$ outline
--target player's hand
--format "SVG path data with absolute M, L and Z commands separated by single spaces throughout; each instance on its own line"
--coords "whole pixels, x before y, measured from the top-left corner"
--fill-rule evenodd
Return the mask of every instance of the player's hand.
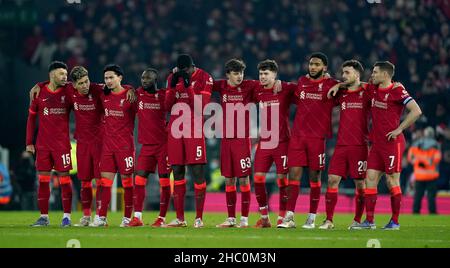
M 276 94 L 277 94 L 282 91 L 282 87 L 281 80 L 276 80 L 276 81 L 273 88 L 273 93 Z
M 130 103 L 133 103 L 137 101 L 137 95 L 135 89 L 130 89 L 132 90 L 128 90 L 126 98 Z
M 342 84 L 343 83 L 339 83 L 335 85 L 331 88 L 329 90 L 327 94 L 328 99 L 332 99 L 331 98 L 336 96 L 337 92 L 338 92 L 340 87 Z
M 170 83 L 170 88 L 175 88 L 179 80 L 180 74 L 179 72 L 174 72 L 172 75 Z
M 35 154 L 35 147 L 32 143 L 31 145 L 27 145 L 26 147 L 26 151 L 31 153 L 34 154 Z
M 327 71 L 324 75 L 325 80 L 326 79 L 330 79 L 331 77 L 331 76 Z
M 398 129 L 396 129 L 392 131 L 387 134 L 386 135 L 386 136 L 388 140 L 388 141 L 396 139 L 396 137 L 402 133 L 402 130 Z
M 402 86 L 400 87 L 404 87 L 402 83 L 398 82 L 394 82 L 394 87 L 393 85 L 394 88 Z
M 30 99 L 31 101 L 35 99 L 36 98 L 38 98 L 40 92 L 40 88 L 37 83 L 29 92 Z

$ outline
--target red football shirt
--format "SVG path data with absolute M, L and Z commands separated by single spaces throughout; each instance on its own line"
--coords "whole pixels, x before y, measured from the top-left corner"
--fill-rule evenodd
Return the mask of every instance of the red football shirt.
M 133 133 L 134 129 L 135 115 L 137 111 L 137 105 L 126 100 L 126 94 L 129 89 L 125 89 L 117 93 L 112 92 L 108 95 L 101 95 L 105 117 L 105 123 L 103 145 L 103 150 L 108 151 L 127 151 L 134 150 L 134 137 Z
M 27 146 L 33 144 L 35 125 L 35 116 L 38 116 L 39 124 L 36 145 L 37 150 L 63 151 L 71 149 L 69 134 L 69 121 L 70 105 L 66 94 L 67 90 L 66 86 L 58 88 L 56 91 L 51 91 L 48 87 L 48 83 L 46 83 L 40 92 L 39 97 L 34 99 L 31 103 L 29 110 L 30 113 L 27 124 L 26 142 Z
M 75 116 L 75 132 L 74 136 L 78 143 L 94 143 L 101 142 L 103 135 L 103 120 L 104 112 L 101 99 L 103 85 L 92 83 L 91 82 L 88 95 L 83 95 L 79 94 L 72 84 L 68 84 L 68 98 L 73 108 Z
M 368 137 L 368 121 L 371 104 L 371 99 L 369 91 L 366 89 L 367 85 L 363 85 L 357 91 L 340 90 L 337 100 L 340 105 L 340 114 L 339 127 L 337 137 L 337 145 L 367 145 Z
M 166 91 L 164 89 L 158 90 L 155 94 L 147 93 L 141 86 L 137 91 L 137 96 L 138 110 L 137 114 L 138 118 L 138 142 L 141 144 L 162 144 L 167 142 L 166 117 L 166 112 L 164 108 L 164 104 Z
M 169 124 L 169 132 L 174 121 L 182 115 L 184 111 L 182 111 L 177 115 L 172 114 L 172 107 L 178 103 L 184 103 L 189 106 L 191 114 L 191 134 L 193 138 L 195 129 L 197 129 L 203 138 L 203 109 L 210 100 L 213 83 L 212 77 L 202 69 L 197 68 L 191 76 L 190 85 L 186 88 L 184 87 L 184 83 L 181 78 L 174 89 L 169 86 L 173 74 L 170 74 L 167 80 L 168 82 L 168 89 L 166 94 L 165 107 L 166 110 L 171 112 Z M 202 96 L 202 107 L 197 107 L 201 109 L 200 113 L 196 113 L 194 109 L 194 96 Z M 194 121 L 200 122 L 202 126 L 195 126 Z
M 238 124 L 238 117 L 245 116 L 245 122 L 244 137 L 248 138 L 250 133 L 249 131 L 250 119 L 249 112 L 246 112 L 246 105 L 254 102 L 254 93 L 255 89 L 259 84 L 259 82 L 254 80 L 245 80 L 239 85 L 234 87 L 228 84 L 226 80 L 220 80 L 215 82 L 214 80 L 213 91 L 219 91 L 221 98 L 221 103 L 223 114 L 223 138 L 238 138 L 238 132 L 242 130 Z M 234 126 L 233 124 L 231 135 L 227 135 L 227 128 L 230 131 L 231 118 L 233 118 Z M 242 122 L 244 118 L 239 118 L 239 121 Z M 230 105 L 237 105 L 233 107 Z M 230 118 L 228 121 L 226 117 Z
M 396 129 L 400 124 L 400 119 L 406 104 L 413 99 L 402 85 L 394 87 L 392 83 L 388 88 L 379 88 L 370 84 L 369 88 L 373 97 L 371 110 L 372 118 L 372 128 L 370 134 L 370 139 L 373 143 L 388 144 L 389 142 L 386 136 L 388 133 Z M 395 140 L 404 142 L 404 137 L 401 133 Z
M 268 107 L 278 106 L 278 118 L 274 120 L 278 122 L 278 126 L 279 142 L 288 141 L 290 136 L 289 119 L 289 108 L 295 93 L 296 85 L 291 83 L 282 82 L 282 87 L 281 91 L 275 94 L 273 92 L 273 88 L 266 89 L 260 85 L 257 88 L 255 92 L 255 98 L 258 103 L 260 108 L 260 112 L 264 111 L 267 115 L 267 129 L 273 132 L 271 124 L 272 120 L 272 108 Z M 262 135 L 260 141 L 268 141 L 272 138 L 263 138 Z
M 329 78 L 323 78 L 316 81 L 312 80 L 305 76 L 301 76 L 298 81 L 297 90 L 295 93 L 295 99 L 297 104 L 297 108 L 292 131 L 293 136 L 313 137 L 324 138 L 331 137 L 331 118 L 332 110 L 335 104 L 335 100 L 326 98 L 329 89 L 338 83 L 335 79 Z

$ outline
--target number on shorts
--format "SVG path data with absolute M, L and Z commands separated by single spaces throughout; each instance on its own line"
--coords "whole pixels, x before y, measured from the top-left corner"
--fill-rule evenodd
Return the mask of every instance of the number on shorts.
M 389 155 L 390 162 L 390 166 L 388 167 L 393 168 L 394 166 L 395 156 L 391 155 L 390 157 Z
M 251 166 L 251 161 L 250 157 L 246 157 L 248 158 L 242 159 L 240 160 L 241 168 L 243 169 L 250 168 Z
M 131 157 L 127 157 L 124 159 L 126 163 L 126 168 L 132 168 L 133 166 L 133 157 L 129 156 Z
M 367 161 L 358 161 L 358 171 L 361 172 L 366 172 L 367 168 Z
M 287 157 L 288 156 L 284 155 L 282 156 L 281 157 L 282 161 L 283 159 L 283 167 L 285 168 L 287 165 Z
M 71 161 L 70 154 L 65 154 L 61 155 L 63 161 L 63 165 L 65 166 L 70 165 Z
M 197 146 L 196 156 L 199 157 L 203 156 L 202 155 L 202 146 Z
M 319 165 L 322 166 L 325 164 L 325 153 L 321 154 L 318 155 L 319 159 Z

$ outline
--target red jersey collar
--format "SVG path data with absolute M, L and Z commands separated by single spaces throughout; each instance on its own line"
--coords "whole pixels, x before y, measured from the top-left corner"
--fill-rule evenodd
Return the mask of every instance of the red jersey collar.
M 54 91 L 50 90 L 48 87 L 48 86 L 50 82 L 46 84 L 45 83 L 44 87 L 48 92 L 52 94 L 56 94 L 59 93 L 62 89 L 63 91 L 64 86 L 58 88 Z
M 388 87 L 384 88 L 379 87 L 377 88 L 381 91 L 386 91 L 390 90 L 394 87 L 394 83 L 391 83 Z

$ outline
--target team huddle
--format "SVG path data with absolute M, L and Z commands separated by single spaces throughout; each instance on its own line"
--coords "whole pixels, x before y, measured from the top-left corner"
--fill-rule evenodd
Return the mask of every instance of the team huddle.
M 289 83 L 277 80 L 278 66 L 274 60 L 265 60 L 258 63 L 259 80 L 244 80 L 245 62 L 233 58 L 225 64 L 226 80 L 215 80 L 205 71 L 195 66 L 191 57 L 186 54 L 178 55 L 176 66 L 168 76 L 166 89 L 159 89 L 157 85 L 158 71 L 149 67 L 141 74 L 141 86 L 135 90 L 132 86 L 122 84 L 124 73 L 119 65 L 107 65 L 103 70 L 104 84 L 91 83 L 86 68 L 79 66 L 74 67 L 68 76 L 67 66 L 61 62 L 52 62 L 49 67 L 49 81 L 38 83 L 30 92 L 31 101 L 27 125 L 26 150 L 36 154 L 36 166 L 39 181 L 38 200 L 41 216 L 32 226 L 47 226 L 50 191 L 49 183 L 52 170 L 56 171 L 61 187 L 64 214 L 61 227 L 71 226 L 72 182 L 68 172 L 72 169 L 70 152 L 69 123 L 70 110 L 74 111 L 78 177 L 81 182 L 81 201 L 84 215 L 78 225 L 98 227 L 108 225 L 107 214 L 115 175 L 119 173 L 124 191 L 124 214 L 120 227 L 143 226 L 143 211 L 148 176 L 158 171 L 160 186 L 160 212 L 151 227 L 186 227 L 184 208 L 186 189 L 186 167 L 190 168 L 194 185 L 196 217 L 194 223 L 195 228 L 204 227 L 203 214 L 206 192 L 204 167 L 207 162 L 204 127 L 209 123 L 204 120 L 213 92 L 219 93 L 222 110 L 219 127 L 224 134 L 221 138 L 220 168 L 226 184 L 227 219 L 216 227 L 249 227 L 249 216 L 251 193 L 250 177 L 253 169 L 253 184 L 260 215 L 255 228 L 271 228 L 266 188 L 266 175 L 275 163 L 279 190 L 279 210 L 276 226 L 280 228 L 295 228 L 294 214 L 303 173 L 307 172 L 310 184 L 310 202 L 309 213 L 303 228 L 314 229 L 321 193 L 321 173 L 325 167 L 325 139 L 332 137 L 331 120 L 333 107 L 340 106 L 339 129 L 334 153 L 330 161 L 326 194 L 326 220 L 320 225 L 319 229 L 334 229 L 333 216 L 338 197 L 339 181 L 348 178 L 353 179 L 356 185 L 355 202 L 355 217 L 348 229 L 376 229 L 374 215 L 377 198 L 377 184 L 384 173 L 391 196 L 392 218 L 383 229 L 394 230 L 400 229 L 399 218 L 402 194 L 400 187 L 401 160 L 406 145 L 402 131 L 414 123 L 421 114 L 420 108 L 400 83 L 392 81 L 395 70 L 394 64 L 387 62 L 375 62 L 369 82 L 360 81 L 365 69 L 359 61 L 349 60 L 342 64 L 342 83 L 327 74 L 328 57 L 319 51 L 309 57 L 308 74 L 300 77 L 297 83 Z M 251 105 L 257 105 L 264 126 L 272 132 L 261 131 L 253 162 L 251 155 L 250 127 Z M 137 117 L 138 142 L 142 145 L 135 167 L 134 126 Z M 172 194 L 177 218 L 166 223 L 166 216 Z M 237 179 L 241 195 L 241 221 L 236 221 Z M 91 220 L 91 206 L 93 198 L 92 182 L 96 179 L 96 216 Z M 291 129 L 289 121 L 290 105 L 296 105 L 295 118 Z M 37 116 L 39 120 L 38 135 L 34 143 Z M 404 106 L 408 112 L 401 122 Z M 170 177 L 172 172 L 174 180 L 172 191 Z M 361 221 L 365 209 L 366 219 Z

